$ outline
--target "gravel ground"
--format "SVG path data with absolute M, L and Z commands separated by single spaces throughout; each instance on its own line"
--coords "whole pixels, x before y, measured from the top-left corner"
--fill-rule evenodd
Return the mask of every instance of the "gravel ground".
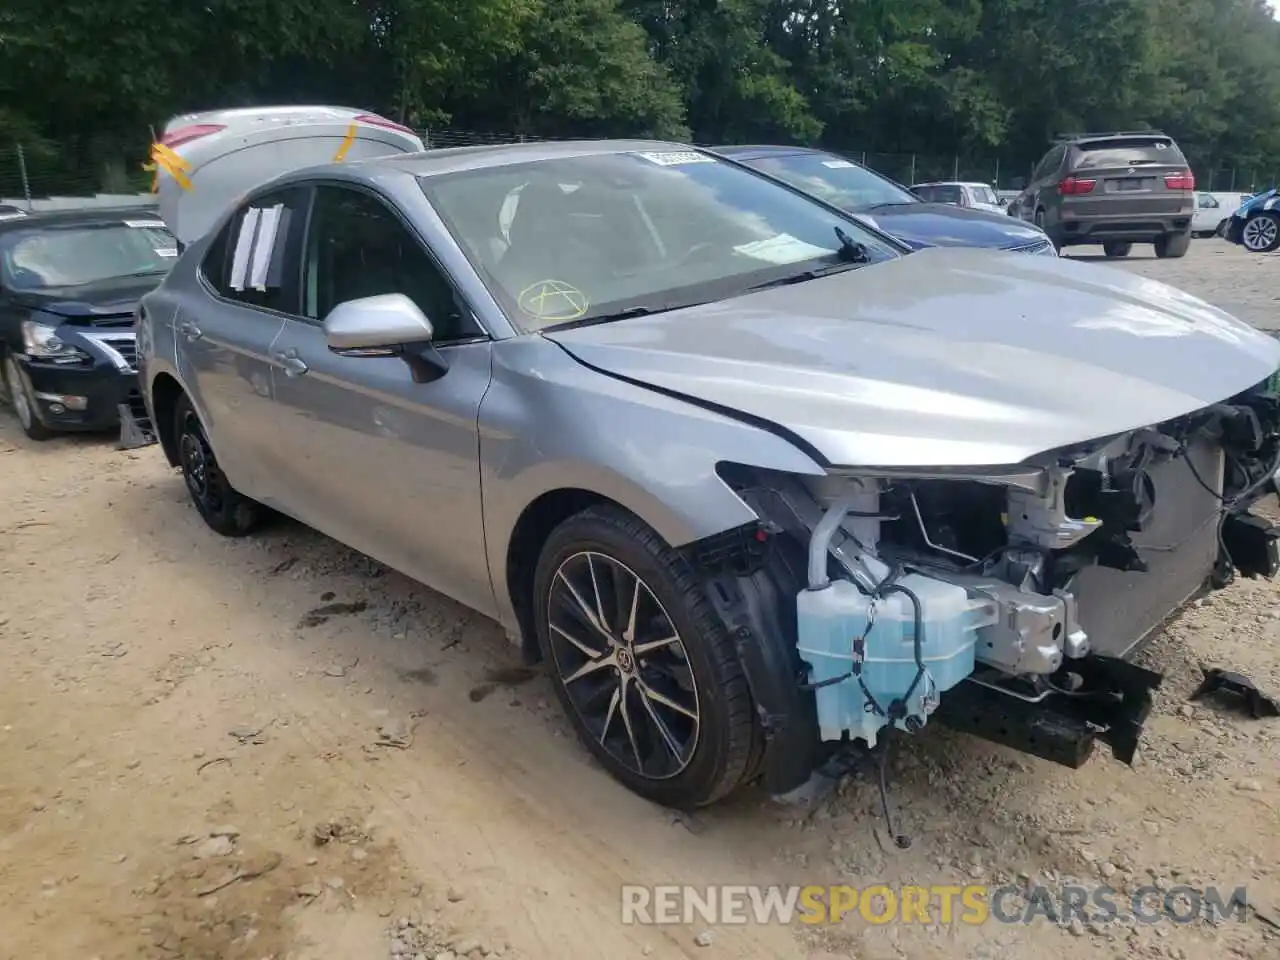
M 1279 723 L 1185 701 L 1203 662 L 1230 665 L 1279 692 L 1280 585 L 1242 581 L 1185 611 L 1151 648 L 1169 674 L 1134 769 L 1101 754 L 1074 772 L 932 727 L 902 745 L 892 772 L 892 797 L 914 846 L 903 852 L 883 842 L 874 780 L 850 776 L 833 795 L 807 807 L 781 808 L 754 794 L 694 817 L 674 815 L 631 797 L 596 768 L 574 741 L 543 678 L 521 668 L 496 626 L 321 536 L 286 522 L 249 541 L 223 541 L 204 529 L 155 447 L 121 454 L 106 439 L 70 438 L 33 445 L 0 413 L 0 631 L 6 655 L 0 694 L 0 958 L 259 960 L 573 958 L 1019 958 L 1280 958 Z M 1075 880 L 1131 890 L 1146 884 L 1248 886 L 1248 921 L 1169 923 L 871 925 L 855 915 L 834 927 L 638 927 L 619 923 L 619 887 L 626 883 L 1066 884 Z M 1262 325 L 1279 325 L 1280 257 L 1252 257 L 1219 241 L 1199 241 L 1184 261 L 1157 261 L 1138 252 L 1121 267 L 1183 287 Z

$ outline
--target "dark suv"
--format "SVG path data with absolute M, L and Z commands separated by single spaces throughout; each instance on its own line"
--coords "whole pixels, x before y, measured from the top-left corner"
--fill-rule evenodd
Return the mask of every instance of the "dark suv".
M 1021 192 L 1015 203 L 1017 215 L 1042 227 L 1057 247 L 1102 243 L 1107 257 L 1126 257 L 1135 241 L 1153 243 L 1157 257 L 1183 257 L 1189 249 L 1195 200 L 1195 179 L 1186 159 L 1173 139 L 1157 131 L 1075 134 L 1061 137 L 1034 167 L 1029 181 L 1013 183 Z

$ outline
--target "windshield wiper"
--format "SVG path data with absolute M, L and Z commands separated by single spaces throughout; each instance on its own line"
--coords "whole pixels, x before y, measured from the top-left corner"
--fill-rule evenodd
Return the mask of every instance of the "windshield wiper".
M 837 224 L 834 229 L 840 244 L 840 255 L 844 261 L 852 263 L 869 263 L 871 258 L 866 246 L 855 240 Z

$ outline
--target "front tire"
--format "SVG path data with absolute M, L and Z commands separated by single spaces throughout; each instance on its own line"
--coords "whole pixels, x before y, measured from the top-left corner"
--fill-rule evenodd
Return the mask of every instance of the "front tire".
M 1132 247 L 1132 243 L 1128 242 L 1112 241 L 1108 241 L 1103 244 L 1104 255 L 1109 258 L 1120 258 L 1127 257 L 1131 251 Z
M 1241 243 L 1249 252 L 1268 253 L 1280 248 L 1280 214 L 1270 211 L 1264 211 L 1250 218 L 1245 224 L 1241 233 Z
M 174 434 L 184 480 L 193 503 L 205 523 L 216 532 L 226 537 L 241 537 L 250 533 L 260 525 L 264 512 L 261 505 L 241 494 L 233 488 L 221 470 L 198 417 L 188 397 L 184 394 L 178 398 L 174 412 Z
M 611 775 L 640 796 L 666 806 L 686 809 L 712 803 L 731 793 L 749 774 L 756 734 L 752 702 L 734 644 L 711 607 L 688 564 L 645 524 L 616 507 L 593 507 L 569 518 L 553 531 L 541 553 L 535 575 L 533 606 L 539 643 L 559 698 L 582 742 Z
M 1157 258 L 1179 258 L 1184 257 L 1190 248 L 1191 238 L 1190 231 L 1183 233 L 1163 235 L 1155 241 L 1154 247 Z
M 51 438 L 55 434 L 39 420 L 34 399 L 27 390 L 16 360 L 11 353 L 3 353 L 3 364 L 0 368 L 0 388 L 3 388 L 6 401 L 13 410 L 25 435 L 33 441 L 42 442 Z

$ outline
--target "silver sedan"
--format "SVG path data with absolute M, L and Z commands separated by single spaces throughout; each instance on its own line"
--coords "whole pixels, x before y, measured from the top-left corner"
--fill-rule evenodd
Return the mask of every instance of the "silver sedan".
M 141 381 L 166 457 L 182 472 L 196 510 L 217 533 L 244 536 L 272 509 L 293 517 L 503 623 L 532 659 L 544 659 L 581 739 L 611 773 L 640 794 L 669 805 L 706 804 L 759 777 L 774 794 L 794 789 L 851 746 L 880 746 L 891 732 L 918 730 L 929 718 L 1065 762 L 1080 762 L 1098 737 L 1129 758 L 1158 677 L 1127 662 L 1147 634 L 1208 581 L 1275 571 L 1275 533 L 1247 513 L 1280 467 L 1280 407 L 1268 383 L 1280 364 L 1280 344 L 1180 291 L 1104 267 L 983 250 L 931 249 L 916 253 L 835 209 L 725 159 L 680 144 L 594 142 L 443 150 L 299 170 L 247 190 L 141 305 Z

